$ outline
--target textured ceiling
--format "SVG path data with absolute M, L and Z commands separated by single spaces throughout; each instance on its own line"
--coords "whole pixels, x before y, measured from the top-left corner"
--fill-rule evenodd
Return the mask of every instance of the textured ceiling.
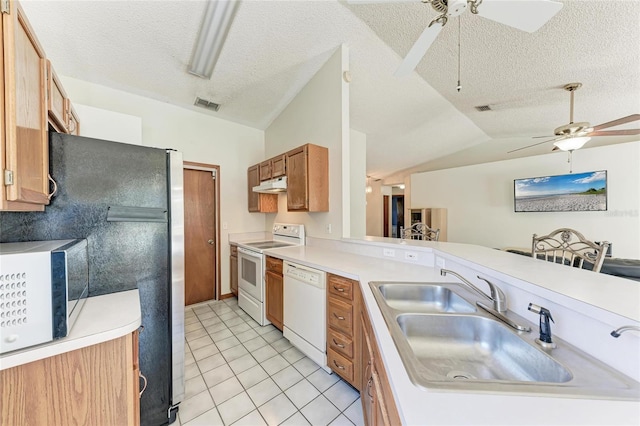
M 202 1 L 21 1 L 40 40 L 58 73 L 135 93 L 190 108 L 196 95 L 223 104 L 219 112 L 210 114 L 264 130 L 318 70 L 342 42 L 350 46 L 351 92 L 351 127 L 367 134 L 367 172 L 378 179 L 405 169 L 418 171 L 550 152 L 551 144 L 507 154 L 511 150 L 537 141 L 530 136 L 552 134 L 553 129 L 569 121 L 569 96 L 560 86 L 575 80 L 585 84 L 576 94 L 575 120 L 598 124 L 640 111 L 640 0 L 564 1 L 564 8 L 535 34 L 525 33 L 465 12 L 461 19 L 461 93 L 456 92 L 458 19 L 451 19 L 413 74 L 400 80 L 392 74 L 421 31 L 436 15 L 429 5 L 405 3 L 362 5 L 349 5 L 333 1 L 242 1 L 211 81 L 202 80 L 186 72 L 205 5 Z M 638 140 L 638 137 L 594 138 L 587 146 Z M 479 113 L 473 106 L 489 104 L 494 111 Z

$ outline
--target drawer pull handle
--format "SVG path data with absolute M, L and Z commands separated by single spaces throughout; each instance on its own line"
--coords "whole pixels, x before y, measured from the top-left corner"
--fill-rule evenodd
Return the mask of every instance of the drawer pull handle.
M 373 383 L 373 377 L 370 377 L 367 383 L 367 391 L 368 395 L 371 399 L 373 402 L 373 396 L 371 392 L 371 390 Z
M 338 368 L 342 370 L 345 370 L 345 367 L 340 365 L 334 360 L 333 361 L 334 365 Z
M 345 320 L 345 317 L 340 316 L 335 313 L 332 314 L 339 320 Z
M 345 348 L 345 345 L 343 344 L 338 343 L 335 339 L 332 339 L 335 346 L 339 347 L 340 348 Z
M 143 394 L 147 387 L 147 379 L 140 371 L 139 374 L 139 378 L 140 378 L 144 381 L 144 385 L 142 389 L 139 393 L 139 397 L 141 398 Z
M 339 292 L 344 292 L 345 290 L 344 288 L 336 287 L 335 285 L 333 286 L 334 290 L 335 290 Z

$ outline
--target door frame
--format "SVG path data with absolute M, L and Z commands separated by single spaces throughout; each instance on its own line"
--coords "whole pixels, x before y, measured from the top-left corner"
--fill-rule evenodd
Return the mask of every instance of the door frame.
M 214 234 L 215 252 L 215 277 L 214 300 L 220 300 L 224 298 L 234 296 L 232 294 L 221 296 L 221 277 L 220 246 L 220 166 L 203 163 L 184 161 L 183 164 L 183 169 L 188 169 L 192 170 L 205 171 L 215 173 L 214 186 L 215 190 L 214 209 L 214 222 L 215 230 Z

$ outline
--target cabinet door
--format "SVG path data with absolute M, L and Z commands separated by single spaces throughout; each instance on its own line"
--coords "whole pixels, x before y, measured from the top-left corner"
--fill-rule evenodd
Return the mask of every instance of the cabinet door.
M 287 174 L 287 207 L 289 211 L 304 211 L 308 210 L 308 188 L 307 184 L 308 180 L 307 167 L 307 148 L 304 146 L 291 151 L 286 154 Z
M 374 385 L 372 371 L 372 357 L 369 340 L 370 340 L 364 318 L 361 314 L 360 320 L 361 324 L 361 365 L 364 371 L 361 377 L 361 400 L 365 425 L 374 425 L 374 420 L 373 415 L 375 408 L 375 391 L 373 388 Z
M 45 55 L 32 30 L 20 6 L 15 2 L 9 2 L 9 13 L 2 13 L 2 51 L 3 55 L 4 86 L 2 138 L 2 148 L 1 159 L 4 178 L 12 178 L 12 183 L 5 181 L 5 192 L 0 199 L 2 210 L 44 210 L 44 205 L 49 204 L 48 193 L 48 161 L 47 120 L 45 82 Z
M 230 288 L 232 293 L 237 296 L 238 294 L 238 260 L 237 256 L 230 256 Z
M 248 169 L 247 177 L 248 185 L 248 212 L 260 212 L 260 200 L 259 193 L 253 192 L 252 188 L 260 184 L 259 171 L 259 165 L 254 165 Z
M 68 114 L 67 103 L 68 101 L 66 93 L 49 60 L 47 60 L 47 103 L 48 115 L 50 119 L 59 132 L 64 133 L 68 133 Z
M 272 178 L 283 176 L 286 174 L 286 157 L 284 154 L 278 156 L 271 159 L 271 174 Z
M 265 275 L 266 287 L 265 286 L 266 312 L 266 316 L 269 321 L 271 321 L 274 326 L 282 330 L 283 326 L 283 276 L 279 274 L 269 271 L 267 271 Z
M 260 181 L 264 181 L 268 180 L 272 178 L 271 166 L 271 162 L 272 161 L 268 160 L 261 163 L 260 164 L 260 169 L 259 173 L 260 177 Z

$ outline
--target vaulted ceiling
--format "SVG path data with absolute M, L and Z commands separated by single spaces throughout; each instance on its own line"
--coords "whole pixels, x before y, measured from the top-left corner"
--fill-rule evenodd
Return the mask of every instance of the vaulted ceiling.
M 526 33 L 468 13 L 449 21 L 412 75 L 397 79 L 393 73 L 412 44 L 437 13 L 427 3 L 391 1 L 387 4 L 350 4 L 331 0 L 309 1 L 242 1 L 211 80 L 203 80 L 186 72 L 205 7 L 204 1 L 50 1 L 22 0 L 24 8 L 44 48 L 60 74 L 100 84 L 193 109 L 196 95 L 221 104 L 221 110 L 209 114 L 264 130 L 305 85 L 342 42 L 350 46 L 351 92 L 351 128 L 367 134 L 367 174 L 380 179 L 401 171 L 419 171 L 551 152 L 551 142 L 510 154 L 506 152 L 543 140 L 532 136 L 553 135 L 553 129 L 569 122 L 569 95 L 561 87 L 576 80 L 584 85 L 576 94 L 575 121 L 589 121 L 592 126 L 640 111 L 640 0 L 565 0 L 559 13 L 535 33 Z M 639 140 L 638 136 L 594 137 L 586 147 Z M 477 112 L 475 106 L 490 105 L 491 111 Z M 456 91 L 459 66 L 462 91 Z M 638 128 L 639 121 L 619 128 Z

